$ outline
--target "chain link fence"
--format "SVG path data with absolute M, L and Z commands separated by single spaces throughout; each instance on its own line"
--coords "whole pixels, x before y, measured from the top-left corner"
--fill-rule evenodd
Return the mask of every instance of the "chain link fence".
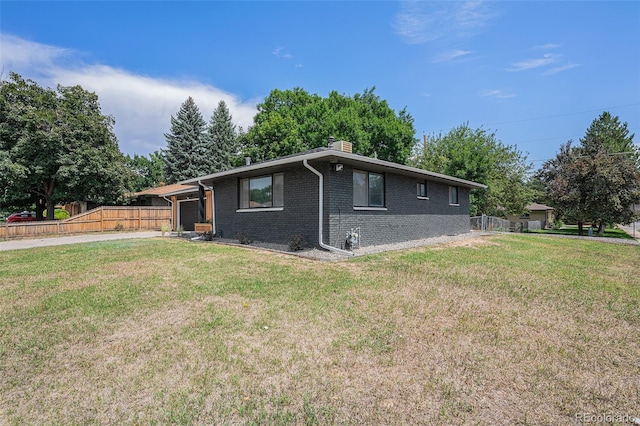
M 506 219 L 483 215 L 470 218 L 471 230 L 486 232 L 524 232 L 532 230 L 538 230 L 543 228 L 543 221 L 536 221 L 514 222 Z

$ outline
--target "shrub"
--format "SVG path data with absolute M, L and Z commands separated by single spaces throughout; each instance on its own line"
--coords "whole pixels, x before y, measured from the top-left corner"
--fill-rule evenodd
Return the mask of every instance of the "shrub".
M 303 249 L 306 245 L 306 241 L 304 235 L 300 234 L 296 235 L 294 235 L 289 243 L 289 250 L 292 251 L 299 251 Z
M 552 225 L 552 229 L 557 230 L 561 228 L 562 228 L 563 224 L 564 223 L 560 220 L 555 220 Z
M 247 245 L 252 243 L 253 241 L 247 234 L 240 232 L 236 234 L 236 238 L 239 240 L 240 244 L 242 244 Z
M 164 234 L 171 231 L 171 225 L 167 223 L 165 223 L 161 225 L 161 228 L 162 236 L 166 235 Z

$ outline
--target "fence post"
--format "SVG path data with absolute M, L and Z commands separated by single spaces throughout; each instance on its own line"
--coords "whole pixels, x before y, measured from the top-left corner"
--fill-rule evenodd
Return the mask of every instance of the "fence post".
M 100 213 L 100 232 L 103 232 L 104 228 L 104 223 L 103 210 L 103 206 L 101 206 L 99 211 Z
M 141 230 L 142 228 L 141 208 L 142 207 L 138 207 L 138 230 Z

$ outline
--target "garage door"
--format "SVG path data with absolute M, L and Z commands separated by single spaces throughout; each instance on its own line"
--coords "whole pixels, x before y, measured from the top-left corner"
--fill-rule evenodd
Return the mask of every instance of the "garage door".
M 184 231 L 194 231 L 194 225 L 197 221 L 198 217 L 198 199 L 192 200 L 179 201 L 179 223 L 183 228 Z

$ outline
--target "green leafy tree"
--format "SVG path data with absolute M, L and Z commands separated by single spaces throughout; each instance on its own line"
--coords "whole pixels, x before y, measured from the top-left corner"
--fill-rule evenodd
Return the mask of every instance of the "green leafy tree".
M 207 129 L 207 136 L 210 147 L 210 152 L 212 164 L 212 168 L 208 173 L 213 173 L 227 170 L 233 167 L 237 164 L 238 150 L 237 135 L 235 126 L 232 122 L 232 117 L 225 102 L 222 99 L 213 113 Z
M 411 162 L 412 166 L 484 184 L 489 188 L 472 190 L 470 197 L 470 211 L 473 216 L 479 214 L 500 215 L 504 208 L 506 213 L 521 214 L 527 204 L 531 202 L 534 192 L 529 182 L 529 177 L 532 167 L 526 156 L 513 146 L 504 145 L 496 136 L 495 132 L 488 131 L 481 128 L 471 129 L 467 123 L 454 128 L 446 134 L 433 135 L 426 145 L 415 150 Z
M 397 113 L 374 93 L 375 88 L 365 90 L 363 94 L 357 94 L 351 97 L 332 91 L 326 99 L 316 94 L 311 94 L 300 88 L 283 91 L 276 89 L 258 106 L 258 112 L 254 119 L 254 124 L 241 138 L 246 154 L 257 160 L 265 160 L 327 146 L 327 137 L 332 136 L 339 140 L 345 140 L 353 143 L 353 151 L 361 155 L 376 156 L 381 159 L 406 164 L 416 141 L 414 137 L 415 132 L 411 115 L 404 109 Z
M 638 152 L 633 143 L 633 135 L 629 135 L 626 123 L 620 124 L 619 119 L 606 112 L 592 122 L 579 147 L 572 147 L 570 142 L 562 146 L 556 158 L 546 162 L 539 173 L 540 178 L 544 182 L 549 199 L 556 209 L 556 214 L 568 222 L 578 223 L 579 235 L 583 234 L 583 224 L 587 221 L 597 225 L 599 234 L 603 234 L 605 225 L 612 225 L 618 223 L 629 223 L 634 220 L 634 214 L 630 207 L 640 202 L 640 173 L 637 162 Z
M 133 192 L 137 192 L 149 188 L 158 186 L 165 181 L 164 176 L 164 161 L 161 152 L 156 151 L 149 154 L 148 159 L 146 156 L 136 154 L 132 157 L 127 155 L 126 160 L 127 165 L 130 171 L 131 176 L 130 187 Z
M 164 162 L 164 174 L 168 184 L 209 174 L 212 169 L 212 161 L 211 154 L 205 133 L 206 129 L 206 124 L 193 98 L 189 97 L 181 106 L 175 117 L 171 116 L 171 130 L 165 136 L 167 143 L 167 149 L 162 151 Z
M 97 203 L 114 203 L 122 200 L 126 190 L 127 175 L 123 156 L 119 149 L 117 140 L 112 130 L 114 119 L 101 113 L 97 95 L 77 86 L 66 87 L 58 86 L 56 90 L 42 87 L 32 80 L 25 80 L 16 73 L 10 73 L 9 80 L 3 81 L 0 90 L 0 181 L 2 188 L 0 195 L 0 206 L 7 208 L 30 208 L 35 205 L 38 218 L 42 219 L 42 213 L 46 208 L 49 221 L 54 218 L 55 204 L 80 200 L 89 199 Z

